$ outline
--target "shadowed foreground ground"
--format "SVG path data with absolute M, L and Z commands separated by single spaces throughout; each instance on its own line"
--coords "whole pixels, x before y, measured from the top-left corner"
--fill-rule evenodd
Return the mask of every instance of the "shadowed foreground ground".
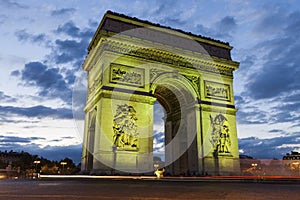
M 293 181 L 291 182 L 286 182 L 275 181 L 271 182 L 239 181 L 240 182 L 232 181 L 201 181 L 167 180 L 156 180 L 150 179 L 146 180 L 102 179 L 74 179 L 70 180 L 62 179 L 48 179 L 46 180 L 0 180 L 0 199 L 7 199 L 11 200 L 18 199 L 42 199 L 46 200 L 53 199 L 137 199 L 223 199 L 299 199 L 300 193 L 300 182 Z

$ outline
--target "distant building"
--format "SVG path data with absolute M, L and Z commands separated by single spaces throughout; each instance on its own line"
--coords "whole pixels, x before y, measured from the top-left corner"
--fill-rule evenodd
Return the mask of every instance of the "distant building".
M 287 153 L 284 157 L 283 155 L 283 160 L 299 160 L 300 162 L 300 153 L 298 152 L 291 151 L 291 153 Z
M 298 152 L 291 151 L 291 153 L 287 153 L 284 157 L 283 155 L 283 164 L 285 168 L 285 170 L 290 172 L 291 175 L 296 175 L 300 176 L 300 153 Z
M 261 169 L 261 161 L 253 158 L 253 157 L 246 155 L 239 155 L 240 161 L 241 174 L 244 175 L 258 175 L 260 173 Z

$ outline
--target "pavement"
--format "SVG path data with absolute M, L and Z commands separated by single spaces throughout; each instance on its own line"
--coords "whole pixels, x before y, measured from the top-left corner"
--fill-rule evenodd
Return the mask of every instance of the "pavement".
M 136 179 L 145 180 L 150 180 L 173 181 L 183 181 L 181 182 L 191 181 L 195 182 L 196 181 L 200 182 L 207 181 L 213 181 L 246 182 L 295 182 L 300 184 L 300 176 L 192 176 L 188 177 L 184 176 L 163 176 L 165 177 L 159 179 L 155 176 L 102 176 L 82 175 L 40 175 L 40 179 L 116 179 L 131 180 L 129 179 L 138 180 Z
M 239 199 L 299 199 L 300 193 L 300 180 L 294 178 L 288 179 L 283 179 L 283 177 L 274 177 L 271 179 L 252 179 L 243 177 L 165 177 L 161 179 L 150 176 L 57 176 L 41 176 L 41 179 L 29 180 L 0 180 L 0 199 L 12 200 L 23 199 L 33 200 L 38 199 L 48 200 L 53 199 L 64 199 L 68 200 L 87 199 L 121 199 L 128 200 L 147 199 L 151 200 L 164 199 L 220 199 L 224 200 L 228 199 L 232 200 Z

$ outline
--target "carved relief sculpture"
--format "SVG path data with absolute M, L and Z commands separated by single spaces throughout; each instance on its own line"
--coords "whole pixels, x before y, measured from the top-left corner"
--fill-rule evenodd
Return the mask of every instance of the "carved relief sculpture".
M 134 86 L 144 87 L 144 70 L 127 66 L 123 65 L 116 64 L 112 63 L 110 67 L 111 68 L 110 77 L 110 82 L 115 83 L 121 83 Z
M 222 83 L 218 83 L 207 81 L 205 81 L 205 95 L 207 98 L 211 98 L 214 99 L 230 101 L 230 86 Z
M 223 153 L 230 153 L 231 140 L 230 139 L 230 133 L 228 120 L 221 114 L 219 114 L 214 119 L 211 115 L 210 117 L 210 120 L 212 129 L 211 138 L 210 142 L 211 142 L 214 148 L 214 152 Z
M 132 105 L 130 106 L 126 104 L 122 104 L 124 105 L 118 105 L 117 109 L 116 110 L 116 114 L 114 115 L 113 126 L 113 130 L 114 134 L 113 139 L 114 146 L 123 150 L 138 150 L 138 146 L 137 144 L 138 140 L 137 136 L 138 136 L 137 128 L 136 124 L 135 124 L 137 120 L 136 116 L 136 112 Z
M 151 68 L 150 71 L 150 81 L 151 83 L 160 75 L 166 72 L 162 70 L 157 68 Z
M 199 77 L 191 75 L 187 75 L 183 74 L 189 81 L 190 82 L 197 93 L 198 95 L 199 93 Z

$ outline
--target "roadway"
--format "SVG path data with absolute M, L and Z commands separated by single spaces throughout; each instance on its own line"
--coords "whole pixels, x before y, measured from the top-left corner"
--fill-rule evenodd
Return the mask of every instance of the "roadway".
M 0 199 L 12 200 L 23 199 L 33 200 L 38 199 L 48 200 L 53 199 L 63 199 L 67 200 L 86 199 L 122 199 L 127 200 L 131 199 L 135 200 L 140 199 L 205 199 L 220 199 L 224 200 L 229 199 L 233 200 L 238 199 L 299 199 L 300 193 L 300 181 L 284 181 L 236 180 L 237 181 L 226 179 L 227 180 L 182 179 L 178 178 L 170 179 L 137 178 L 97 178 L 47 178 L 36 180 L 0 180 Z

